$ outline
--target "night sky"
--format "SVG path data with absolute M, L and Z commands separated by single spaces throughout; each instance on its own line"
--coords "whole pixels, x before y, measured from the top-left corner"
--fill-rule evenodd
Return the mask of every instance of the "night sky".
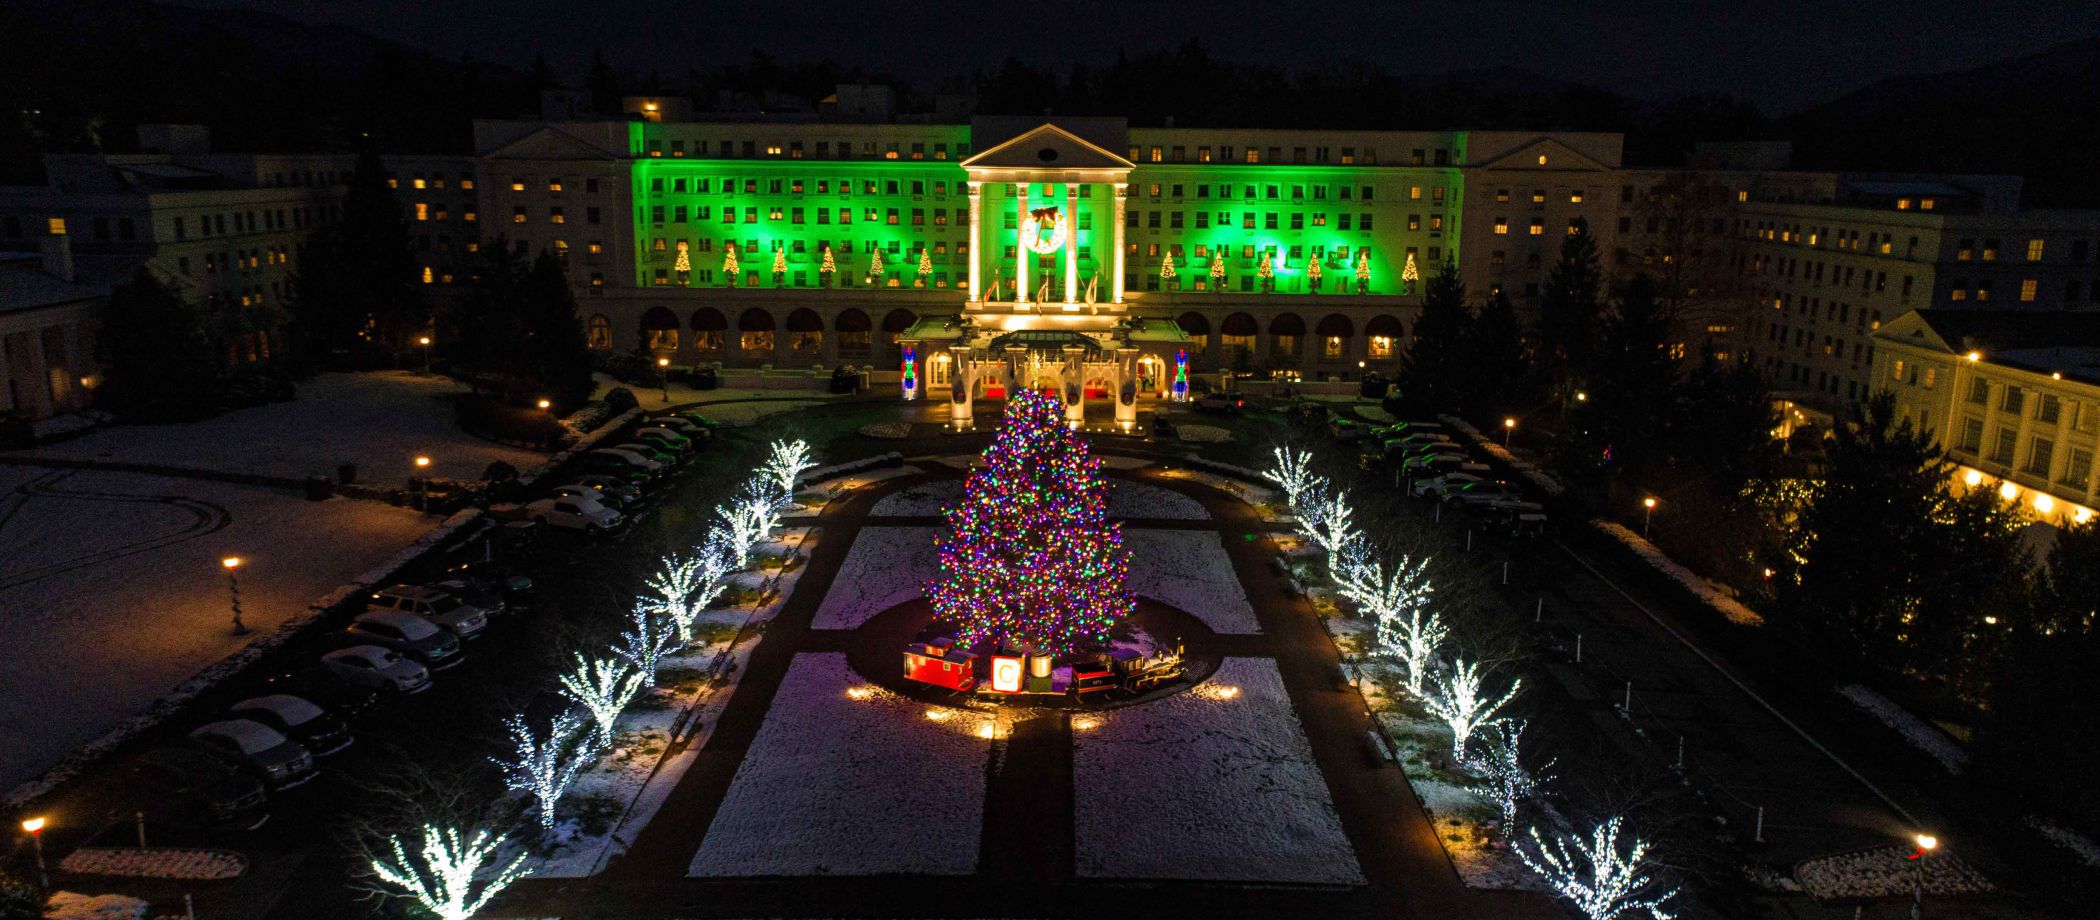
M 1981 3 L 1958 0 L 1798 0 L 1794 2 L 1449 0 L 1430 4 L 1336 0 L 1323 3 L 1133 0 L 1102 2 L 803 0 L 793 3 L 608 0 L 182 0 L 191 6 L 262 8 L 313 22 L 338 22 L 409 45 L 522 67 L 544 52 L 559 77 L 576 80 L 595 45 L 624 70 L 674 72 L 747 59 L 757 49 L 782 60 L 823 59 L 894 73 L 927 91 L 945 79 L 1013 57 L 1058 69 L 1074 59 L 1094 65 L 1112 60 L 1117 50 L 1146 51 L 1198 37 L 1214 57 L 1295 67 L 1330 58 L 1367 58 L 1401 74 L 1511 65 L 1648 98 L 1720 90 L 1750 98 L 1771 115 L 1787 114 L 1892 75 L 1964 69 L 2100 33 L 2100 2 L 2075 0 Z

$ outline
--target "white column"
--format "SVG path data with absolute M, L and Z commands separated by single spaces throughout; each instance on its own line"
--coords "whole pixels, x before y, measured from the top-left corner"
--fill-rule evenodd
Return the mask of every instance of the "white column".
M 1065 248 L 1065 274 L 1063 303 L 1065 311 L 1076 311 L 1078 222 L 1077 218 L 1078 200 L 1076 183 L 1067 183 L 1066 212 L 1063 218 L 1067 223 L 1067 240 Z
M 952 425 L 958 430 L 970 428 L 973 423 L 972 386 L 970 362 L 970 347 L 965 344 L 949 345 L 949 353 L 952 361 L 950 403 Z
M 981 220 L 982 198 L 981 182 L 971 180 L 968 184 L 969 208 L 969 282 L 969 301 L 974 303 L 981 300 L 980 252 L 984 235 Z
M 1125 301 L 1125 268 L 1126 252 L 1125 232 L 1128 183 L 1116 183 L 1113 190 L 1114 200 L 1113 233 L 1114 249 L 1112 287 L 1114 303 L 1120 305 Z
M 1029 302 L 1031 291 L 1028 278 L 1028 267 L 1033 255 L 1025 239 L 1020 239 L 1017 233 L 1016 276 L 1016 307 Z M 1017 193 L 1017 227 L 1024 227 L 1029 215 L 1029 182 L 1016 183 Z
M 1139 349 L 1124 345 L 1116 350 L 1116 390 L 1114 394 L 1114 417 L 1118 427 L 1127 432 L 1135 428 L 1137 412 L 1138 385 L 1136 363 Z

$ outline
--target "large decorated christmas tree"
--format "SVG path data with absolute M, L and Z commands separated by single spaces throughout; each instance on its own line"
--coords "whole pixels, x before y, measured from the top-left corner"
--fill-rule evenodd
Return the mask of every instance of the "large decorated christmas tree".
M 1023 390 L 1009 399 L 1004 423 L 982 456 L 984 465 L 969 477 L 963 501 L 948 513 L 950 529 L 938 539 L 940 575 L 928 588 L 935 615 L 960 624 L 959 640 L 984 651 L 1007 649 L 1057 655 L 1107 642 L 1111 628 L 1131 614 L 1134 599 L 1125 588 L 1128 560 L 1118 525 L 1107 521 L 1106 489 L 1096 459 L 1089 456 L 1084 441 L 1065 425 L 1062 403 L 1054 396 Z

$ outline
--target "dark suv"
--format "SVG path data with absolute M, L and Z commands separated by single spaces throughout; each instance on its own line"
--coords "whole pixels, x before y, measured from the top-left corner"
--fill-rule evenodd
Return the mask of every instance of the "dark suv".
M 254 830 L 268 821 L 267 792 L 261 781 L 215 756 L 193 748 L 168 747 L 148 751 L 133 765 L 133 793 L 137 798 L 140 811 L 153 820 L 191 828 L 231 828 Z

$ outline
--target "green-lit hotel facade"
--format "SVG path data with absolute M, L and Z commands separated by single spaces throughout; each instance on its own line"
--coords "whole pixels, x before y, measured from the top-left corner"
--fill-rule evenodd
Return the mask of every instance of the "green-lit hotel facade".
M 1543 252 L 1555 239 L 1484 239 L 1468 222 L 1469 187 L 1523 169 L 1563 182 L 1592 180 L 1617 168 L 1616 136 L 1446 132 L 1335 132 L 1129 128 L 1119 119 L 978 119 L 970 125 L 717 122 L 484 123 L 479 125 L 482 213 L 510 217 L 505 236 L 524 248 L 552 248 L 568 257 L 593 347 L 731 367 L 864 365 L 895 374 L 907 348 L 948 354 L 959 342 L 992 363 L 991 342 L 1004 332 L 1053 331 L 1087 336 L 1107 354 L 1138 328 L 1149 362 L 1186 351 L 1192 371 L 1229 368 L 1340 378 L 1391 365 L 1419 311 L 1423 281 L 1447 261 L 1466 271 L 1473 246 L 1526 245 Z M 598 195 L 585 227 L 576 227 L 578 176 Z M 1467 278 L 1477 292 L 1508 282 L 1500 277 Z M 1497 250 L 1493 267 L 1528 264 Z M 945 382 L 929 364 L 927 384 Z M 1600 186 L 1587 200 L 1613 198 Z

